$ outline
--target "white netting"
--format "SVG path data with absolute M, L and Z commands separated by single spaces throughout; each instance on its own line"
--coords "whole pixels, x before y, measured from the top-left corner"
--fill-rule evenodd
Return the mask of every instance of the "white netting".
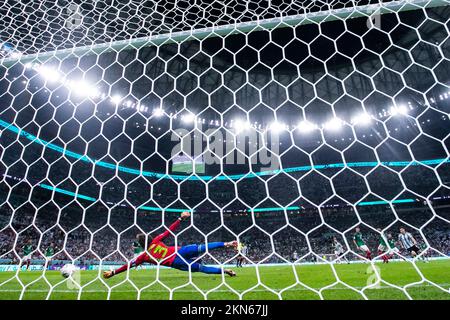
M 0 298 L 113 298 L 116 293 L 122 298 L 344 298 L 449 298 L 448 256 L 450 252 L 450 164 L 449 151 L 450 73 L 449 2 L 441 0 L 419 1 L 214 1 L 165 1 L 5 1 L 0 10 L 0 147 L 0 174 Z M 100 271 L 114 269 L 133 258 L 133 242 L 138 233 L 158 234 L 186 209 L 193 213 L 189 222 L 184 222 L 171 243 L 180 245 L 238 240 L 246 245 L 240 277 L 208 276 L 163 269 L 134 270 L 104 281 Z M 201 257 L 203 265 L 234 265 L 238 253 L 232 250 L 213 250 Z M 62 278 L 54 270 L 72 262 L 84 269 L 75 283 Z M 415 258 L 398 240 L 401 226 L 414 237 L 419 255 Z M 363 240 L 372 253 L 372 261 L 353 243 L 356 226 L 361 228 Z M 28 254 L 29 243 L 32 274 L 22 272 L 20 266 Z M 398 261 L 388 269 L 377 264 L 387 256 Z M 388 249 L 391 235 L 399 252 Z M 377 250 L 381 241 L 386 243 L 384 250 Z

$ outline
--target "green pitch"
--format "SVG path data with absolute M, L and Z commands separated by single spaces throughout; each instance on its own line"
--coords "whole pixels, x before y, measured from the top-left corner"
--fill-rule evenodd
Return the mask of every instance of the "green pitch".
M 445 289 L 444 291 L 428 282 L 424 282 L 412 263 L 406 262 L 392 262 L 386 265 L 376 263 L 384 283 L 380 283 L 379 288 L 369 289 L 365 287 L 376 282 L 372 267 L 368 264 L 313 265 L 262 267 L 257 269 L 252 267 L 236 269 L 238 276 L 234 278 L 225 277 L 227 286 L 220 283 L 222 278 L 216 275 L 192 274 L 192 284 L 189 284 L 189 273 L 165 269 L 159 271 L 159 282 L 157 282 L 157 270 L 131 270 L 130 277 L 135 286 L 127 280 L 125 273 L 104 282 L 98 280 L 98 271 L 81 271 L 80 282 L 83 287 L 82 292 L 68 280 L 63 279 L 58 271 L 45 272 L 45 278 L 42 272 L 20 272 L 17 279 L 14 272 L 0 272 L 0 299 L 25 299 L 108 299 L 204 299 L 204 295 L 200 292 L 207 293 L 207 299 L 239 299 L 238 294 L 243 294 L 242 299 L 284 299 L 364 299 L 362 292 L 369 299 L 408 299 L 407 295 L 397 287 L 404 288 L 413 299 L 443 299 L 450 300 L 450 260 L 441 260 L 427 263 L 419 262 L 415 264 L 427 280 L 431 281 Z M 46 280 L 55 288 L 49 293 L 50 287 Z M 258 285 L 258 276 L 260 281 L 264 285 Z M 109 296 L 107 284 L 111 289 Z M 337 277 L 343 282 L 337 283 Z M 173 289 L 172 297 L 169 289 Z M 139 296 L 138 289 L 142 289 Z M 360 291 L 351 290 L 351 287 Z

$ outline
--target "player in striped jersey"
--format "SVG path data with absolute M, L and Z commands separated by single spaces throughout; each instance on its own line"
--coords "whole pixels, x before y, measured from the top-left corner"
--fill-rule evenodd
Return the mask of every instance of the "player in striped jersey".
M 335 254 L 337 261 L 336 259 L 337 263 L 342 257 L 348 264 L 349 262 L 345 256 L 344 254 L 345 252 L 343 245 L 338 241 L 336 237 L 333 237 L 333 241 L 332 245 L 334 249 L 334 254 Z
M 403 248 L 407 250 L 411 255 L 414 259 L 419 253 L 420 255 L 420 250 L 417 246 L 417 242 L 414 238 L 411 233 L 406 231 L 404 227 L 400 227 L 400 233 L 398 238 L 399 242 Z

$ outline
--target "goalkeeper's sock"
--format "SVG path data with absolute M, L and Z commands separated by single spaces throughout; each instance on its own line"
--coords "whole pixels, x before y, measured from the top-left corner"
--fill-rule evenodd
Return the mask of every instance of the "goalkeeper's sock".
M 222 274 L 222 269 L 217 267 L 211 266 L 199 265 L 198 270 L 200 272 L 208 274 Z
M 224 242 L 211 242 L 207 244 L 207 246 L 203 244 L 199 245 L 198 248 L 198 254 L 202 254 L 202 253 L 206 252 L 206 246 L 208 249 L 208 251 L 213 250 L 220 248 L 222 248 L 226 245 L 225 244 Z

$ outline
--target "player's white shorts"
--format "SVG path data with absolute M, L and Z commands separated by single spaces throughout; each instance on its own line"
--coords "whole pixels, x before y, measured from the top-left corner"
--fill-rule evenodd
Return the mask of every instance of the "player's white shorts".
M 336 256 L 340 256 L 340 255 L 344 254 L 344 250 L 335 250 L 334 253 Z
M 359 249 L 365 252 L 370 251 L 368 247 L 366 246 L 368 245 L 363 245 L 359 246 Z
M 401 251 L 396 247 L 392 248 L 390 248 L 389 251 L 389 253 L 398 253 Z
M 32 259 L 31 254 L 27 255 L 22 258 L 22 261 L 30 261 Z
M 378 251 L 380 251 L 384 252 L 387 248 L 385 245 L 379 244 L 378 249 Z

